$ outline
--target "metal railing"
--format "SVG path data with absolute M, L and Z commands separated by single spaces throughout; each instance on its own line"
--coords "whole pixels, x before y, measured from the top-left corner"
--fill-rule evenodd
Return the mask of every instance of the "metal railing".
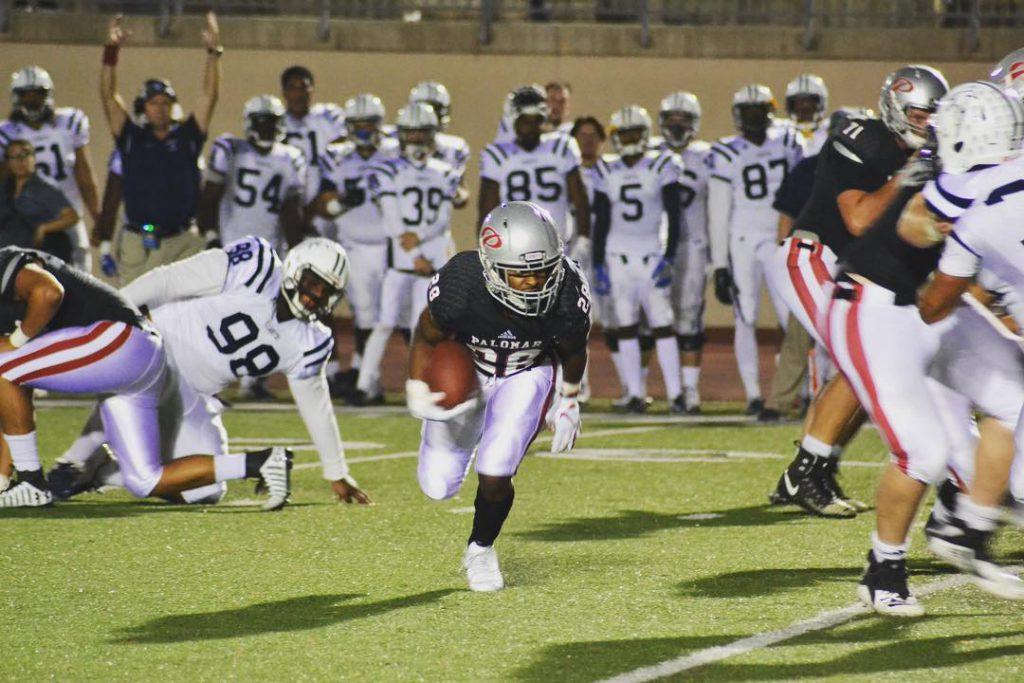
M 330 22 L 335 19 L 372 19 L 417 22 L 461 20 L 479 22 L 479 43 L 489 44 L 496 25 L 504 21 L 630 23 L 641 27 L 641 45 L 649 46 L 651 25 L 708 26 L 779 26 L 804 27 L 804 46 L 811 47 L 820 31 L 831 28 L 931 27 L 968 30 L 970 43 L 976 48 L 982 26 L 1024 26 L 1024 0 L 499 0 L 0 0 L 0 30 L 7 31 L 11 12 L 131 13 L 158 17 L 161 35 L 166 35 L 175 16 L 199 13 L 212 9 L 225 16 L 308 16 L 317 18 L 317 36 L 323 41 L 329 37 Z

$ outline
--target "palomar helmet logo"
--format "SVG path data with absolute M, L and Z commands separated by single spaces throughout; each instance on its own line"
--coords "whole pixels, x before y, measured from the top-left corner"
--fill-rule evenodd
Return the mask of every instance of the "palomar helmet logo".
M 503 242 L 499 233 L 491 226 L 486 226 L 481 233 L 481 244 L 490 249 L 498 249 L 502 247 Z
M 902 77 L 896 80 L 892 85 L 891 90 L 895 92 L 905 93 L 910 92 L 915 88 L 913 82 L 906 78 Z
M 1015 80 L 1023 75 L 1024 75 L 1024 62 L 1014 62 L 1009 69 L 1009 76 L 1011 80 Z

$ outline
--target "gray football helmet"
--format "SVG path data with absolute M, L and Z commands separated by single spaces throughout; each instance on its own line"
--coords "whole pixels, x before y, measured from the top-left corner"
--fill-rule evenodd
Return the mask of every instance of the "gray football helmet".
M 638 105 L 628 105 L 614 112 L 610 117 L 609 136 L 616 153 L 622 156 L 628 156 L 642 154 L 646 151 L 650 137 L 650 132 L 652 125 L 651 118 L 645 108 Z M 620 136 L 622 132 L 640 130 L 640 138 L 632 143 L 622 143 Z
M 698 98 L 693 93 L 686 91 L 676 91 L 668 95 L 660 102 L 659 125 L 661 136 L 674 148 L 684 148 L 695 135 L 699 132 L 702 112 Z M 678 117 L 690 117 L 690 126 L 678 124 L 673 120 Z
M 545 209 L 527 201 L 514 201 L 501 204 L 489 213 L 482 224 L 478 242 L 478 251 L 488 292 L 508 309 L 525 316 L 536 317 L 544 315 L 550 311 L 556 300 L 565 273 L 562 241 L 550 215 Z M 513 288 L 508 281 L 509 273 L 522 274 L 546 272 L 547 278 L 539 290 L 525 291 Z
M 253 96 L 245 103 L 243 111 L 244 128 L 248 141 L 255 147 L 262 150 L 267 150 L 272 148 L 275 142 L 283 142 L 285 138 L 285 130 L 284 123 L 285 107 L 279 98 L 268 94 Z M 271 133 L 270 137 L 266 136 Z
M 821 120 L 825 118 L 828 107 L 828 90 L 822 78 L 814 74 L 805 73 L 798 76 L 788 83 L 785 93 L 785 102 L 787 115 L 796 125 L 800 130 L 813 130 Z M 800 123 L 796 120 L 795 101 L 797 97 L 812 97 L 817 99 L 817 105 L 814 117 L 811 122 Z
M 439 123 L 434 108 L 425 102 L 412 102 L 400 109 L 397 116 L 397 131 L 401 152 L 404 157 L 417 164 L 421 164 L 433 154 L 435 149 L 435 138 Z M 423 133 L 421 140 L 413 142 L 410 138 L 410 134 L 415 132 Z
M 446 129 L 450 122 L 451 97 L 449 92 L 444 84 L 434 81 L 422 81 L 413 87 L 410 92 L 409 103 L 423 102 L 431 106 L 437 116 L 440 130 Z
M 347 133 L 348 138 L 358 147 L 379 147 L 381 136 L 380 127 L 386 115 L 386 110 L 380 98 L 372 93 L 362 93 L 346 101 L 344 108 Z
M 942 73 L 931 67 L 924 65 L 908 65 L 898 69 L 887 76 L 881 88 L 879 103 L 880 118 L 891 131 L 902 138 L 907 145 L 913 149 L 918 149 L 928 140 L 928 130 L 912 126 L 907 116 L 907 109 L 911 107 L 931 112 L 936 110 L 937 103 L 948 91 L 949 85 Z
M 36 121 L 46 117 L 54 108 L 54 87 L 52 79 L 47 71 L 41 67 L 34 65 L 29 65 L 12 74 L 11 81 L 11 94 L 12 104 L 15 110 L 28 121 Z M 44 95 L 43 107 L 37 109 L 30 109 L 21 103 L 21 94 L 30 91 L 42 91 Z

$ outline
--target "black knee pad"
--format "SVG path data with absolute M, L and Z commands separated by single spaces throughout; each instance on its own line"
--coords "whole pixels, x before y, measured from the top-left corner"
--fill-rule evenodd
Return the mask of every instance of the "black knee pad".
M 639 343 L 641 351 L 644 352 L 651 351 L 655 346 L 655 338 L 648 334 L 644 334 L 639 337 Z
M 699 333 L 690 335 L 677 335 L 677 341 L 679 350 L 683 352 L 696 352 L 701 351 L 706 342 L 706 335 L 703 331 Z
M 606 345 L 610 352 L 614 353 L 618 352 L 619 348 L 618 338 L 615 331 L 606 330 L 604 333 L 604 340 Z

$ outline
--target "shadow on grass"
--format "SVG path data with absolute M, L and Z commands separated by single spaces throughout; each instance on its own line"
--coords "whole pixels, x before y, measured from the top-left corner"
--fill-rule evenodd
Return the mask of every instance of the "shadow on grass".
M 858 566 L 843 567 L 773 568 L 732 572 L 684 581 L 677 585 L 682 596 L 708 598 L 743 598 L 778 594 L 785 591 L 837 583 L 847 585 L 851 595 L 863 572 L 863 568 Z M 911 568 L 913 579 L 919 581 L 932 575 L 953 573 L 953 569 L 926 560 L 924 563 L 913 562 Z
M 178 513 L 195 514 L 199 513 L 212 514 L 237 514 L 262 513 L 258 504 L 240 505 L 224 504 L 213 506 L 171 504 L 153 500 L 143 500 L 135 501 L 127 501 L 108 502 L 76 501 L 59 503 L 49 507 L 0 509 L 0 520 L 17 519 L 94 519 L 121 518 L 158 513 L 167 514 Z M 288 507 L 308 507 L 322 505 L 321 503 L 289 503 Z
M 160 617 L 135 626 L 122 629 L 110 642 L 117 644 L 145 644 L 213 640 L 257 635 L 267 633 L 299 631 L 325 627 L 342 622 L 385 614 L 397 610 L 430 604 L 456 591 L 451 588 L 367 603 L 353 604 L 341 604 L 364 596 L 360 594 L 341 594 L 311 595 L 255 604 L 235 609 Z
M 681 674 L 698 677 L 702 680 L 740 681 L 767 681 L 830 677 L 839 674 L 853 675 L 890 674 L 897 672 L 940 670 L 1006 657 L 1018 657 L 1024 653 L 1024 644 L 996 643 L 999 639 L 1023 637 L 1020 631 L 1010 630 L 988 633 L 973 633 L 915 639 L 906 635 L 907 624 L 899 621 L 864 618 L 856 627 L 835 632 L 821 632 L 776 645 L 773 649 L 795 646 L 820 645 L 817 649 L 792 654 L 782 663 L 729 663 L 710 664 Z M 605 678 L 692 654 L 708 648 L 724 645 L 748 636 L 742 635 L 694 636 L 566 643 L 547 647 L 534 662 L 517 672 L 516 679 L 526 681 L 579 681 Z M 853 650 L 830 656 L 837 646 L 855 646 Z M 950 617 L 940 616 L 928 620 L 943 621 Z M 956 622 L 950 621 L 950 630 L 957 629 Z M 817 661 L 792 661 L 810 658 Z
M 700 513 L 700 519 L 693 514 L 664 513 L 636 510 L 619 511 L 614 517 L 582 518 L 550 523 L 540 528 L 514 534 L 527 540 L 548 541 L 616 540 L 641 537 L 659 531 L 671 529 L 694 528 L 765 526 L 811 519 L 805 514 L 793 508 L 783 509 L 759 505 Z

